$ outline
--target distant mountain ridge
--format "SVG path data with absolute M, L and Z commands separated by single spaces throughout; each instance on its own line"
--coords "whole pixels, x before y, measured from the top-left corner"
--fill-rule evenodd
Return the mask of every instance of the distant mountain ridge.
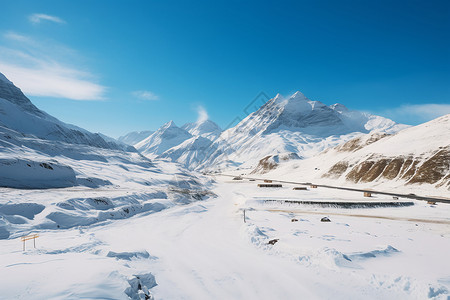
M 319 101 L 310 100 L 299 91 L 286 98 L 278 94 L 248 116 L 234 127 L 223 131 L 213 122 L 207 119 L 201 122 L 187 123 L 180 128 L 171 123 L 171 134 L 167 134 L 167 123 L 145 140 L 138 143 L 134 146 L 145 155 L 151 158 L 159 157 L 178 162 L 191 169 L 215 171 L 231 168 L 254 168 L 262 158 L 279 155 L 301 159 L 313 156 L 325 149 L 332 147 L 358 136 L 373 132 L 393 133 L 408 127 L 386 118 L 359 111 L 351 111 L 343 105 L 338 103 L 328 106 Z
M 173 121 L 169 121 L 152 134 L 143 140 L 134 145 L 136 149 L 149 158 L 153 158 L 161 154 L 165 151 L 171 148 L 180 144 L 184 141 L 192 137 L 190 133 L 183 129 L 177 126 Z
M 129 145 L 133 145 L 138 143 L 143 140 L 149 136 L 154 133 L 154 131 L 146 130 L 144 131 L 137 131 L 131 132 L 123 136 L 121 136 L 117 139 L 118 141 Z
M 180 128 L 172 121 L 165 124 L 152 134 L 143 140 L 135 144 L 136 149 L 151 159 L 156 157 L 167 158 L 173 161 L 178 162 L 189 168 L 193 168 L 193 165 L 197 165 L 205 159 L 206 150 L 219 135 L 222 131 L 217 124 L 210 120 L 204 120 L 191 123 L 187 123 Z

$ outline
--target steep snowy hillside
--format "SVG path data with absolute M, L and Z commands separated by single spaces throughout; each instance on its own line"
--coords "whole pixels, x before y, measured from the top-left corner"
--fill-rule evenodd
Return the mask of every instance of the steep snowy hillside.
M 35 107 L 24 94 L 1 74 L 0 79 L 0 133 L 0 186 L 4 187 L 45 189 L 78 186 L 78 188 L 116 188 L 126 182 L 128 186 L 134 189 L 162 184 L 166 187 L 171 181 L 195 182 L 189 179 L 182 178 L 193 178 L 187 171 L 179 167 L 171 166 L 167 174 L 162 174 L 161 168 L 167 168 L 168 163 L 162 164 L 160 168 L 155 166 L 150 160 L 139 153 L 131 146 L 123 144 L 105 136 L 101 136 L 62 122 Z M 179 174 L 178 179 L 174 179 L 175 173 Z
M 221 134 L 222 130 L 217 124 L 210 120 L 207 120 L 203 121 L 199 121 L 192 123 L 187 123 L 181 127 L 183 129 L 187 131 L 192 135 L 195 136 L 200 136 L 206 138 L 210 140 L 215 140 Z
M 328 106 L 318 101 L 311 101 L 300 92 L 296 93 L 285 99 L 279 94 L 265 104 L 258 110 L 247 117 L 234 127 L 223 132 L 215 142 L 214 148 L 218 148 L 199 168 L 212 171 L 238 165 L 242 168 L 254 168 L 260 159 L 268 156 L 286 153 L 295 153 L 301 157 L 310 157 L 329 147 L 335 146 L 342 142 L 353 138 L 359 135 L 375 131 L 393 133 L 407 127 L 406 125 L 397 124 L 391 120 L 366 113 L 349 110 L 341 104 L 336 104 Z
M 138 143 L 148 137 L 152 134 L 154 133 L 154 131 L 150 131 L 148 130 L 149 131 L 144 131 L 136 132 L 138 131 L 131 132 L 123 136 L 118 137 L 118 141 L 129 145 L 134 145 Z
M 194 169 L 203 161 L 208 158 L 208 155 L 214 151 L 214 145 L 211 140 L 201 136 L 195 136 L 191 138 L 186 140 L 180 144 L 171 148 L 163 153 L 158 157 L 162 158 L 166 158 L 173 162 L 177 162 L 181 164 L 185 167 L 190 169 Z
M 186 140 L 192 137 L 192 135 L 184 129 L 177 127 L 173 121 L 170 121 L 162 126 L 155 132 L 140 142 L 133 146 L 144 155 L 150 158 L 154 158 L 161 154 L 165 151 L 171 148 L 180 144 Z
M 0 123 L 0 192 L 7 196 L 0 198 L 0 239 L 5 239 L 26 234 L 33 230 L 55 230 L 99 223 L 109 220 L 127 218 L 140 213 L 150 213 L 159 211 L 172 206 L 200 200 L 209 195 L 204 189 L 204 179 L 193 175 L 178 165 L 167 162 L 154 163 L 139 153 L 131 146 L 119 143 L 105 136 L 106 141 L 98 135 L 63 123 L 35 107 L 24 95 L 3 76 L 1 76 Z
M 450 189 L 450 115 L 444 116 L 423 124 L 405 129 L 395 134 L 391 135 L 376 133 L 355 138 L 334 148 L 325 151 L 315 157 L 302 161 L 283 163 L 274 170 L 269 172 L 266 176 L 318 182 L 325 182 L 344 185 L 359 185 L 365 187 L 379 187 L 383 189 L 395 188 L 413 192 L 417 191 L 419 194 L 442 195 L 447 196 Z
M 97 133 L 103 140 L 113 148 L 118 148 L 124 151 L 127 151 L 136 152 L 136 150 L 133 146 L 122 142 L 115 139 L 111 137 L 101 133 Z
M 122 146 L 112 143 L 108 143 L 97 134 L 91 133 L 85 130 L 72 125 L 66 124 L 40 110 L 35 106 L 31 102 L 17 87 L 2 74 L 0 72 L 0 125 L 25 134 L 31 134 L 41 139 L 66 142 L 74 144 L 81 144 L 110 149 L 121 149 Z

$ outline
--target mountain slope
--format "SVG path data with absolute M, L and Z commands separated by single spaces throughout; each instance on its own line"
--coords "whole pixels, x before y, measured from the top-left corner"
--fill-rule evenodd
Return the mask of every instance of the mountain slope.
M 202 162 L 208 157 L 208 155 L 214 151 L 214 145 L 211 140 L 201 136 L 195 136 L 186 140 L 180 144 L 169 149 L 163 153 L 158 157 L 165 158 L 169 159 L 174 162 L 177 162 L 181 164 L 185 167 L 190 169 L 194 169 Z
M 118 137 L 118 141 L 129 145 L 133 145 L 138 143 L 148 137 L 152 134 L 154 133 L 154 131 L 150 131 L 149 130 L 145 131 L 137 131 L 131 132 L 123 136 Z
M 214 140 L 221 134 L 222 130 L 217 124 L 210 120 L 207 120 L 203 121 L 199 121 L 192 123 L 187 123 L 181 127 L 183 129 L 187 131 L 192 135 L 195 136 L 199 136 L 212 140 Z
M 341 104 L 328 106 L 318 101 L 311 101 L 299 92 L 285 99 L 280 94 L 270 100 L 255 112 L 251 114 L 234 127 L 223 132 L 214 144 L 216 151 L 198 167 L 207 170 L 215 170 L 238 166 L 242 168 L 254 168 L 260 159 L 268 156 L 286 153 L 294 153 L 303 158 L 311 157 L 329 147 L 335 146 L 344 141 L 349 140 L 357 136 L 371 132 L 396 132 L 408 126 L 397 124 L 391 120 L 382 117 L 355 111 L 350 111 Z
M 165 151 L 175 146 L 180 144 L 184 141 L 192 137 L 190 133 L 183 129 L 178 127 L 172 120 L 162 126 L 155 132 L 145 139 L 138 143 L 134 145 L 136 149 L 149 158 L 153 158 L 161 154 Z
M 42 111 L 32 104 L 30 100 L 25 96 L 19 88 L 18 88 L 2 74 L 0 72 L 0 125 L 26 134 L 30 134 L 42 139 L 67 142 L 74 144 L 81 144 L 110 149 L 120 149 L 122 146 L 112 143 L 107 143 L 101 136 L 89 132 L 76 126 L 64 123 Z
M 396 188 L 408 191 L 418 191 L 422 194 L 424 193 L 448 195 L 450 188 L 450 115 L 444 116 L 423 124 L 405 129 L 393 135 L 375 133 L 355 138 L 336 147 L 327 150 L 316 156 L 306 160 L 281 164 L 274 170 L 269 172 L 267 176 L 282 178 L 295 178 L 300 181 L 329 182 L 342 185 L 358 185 L 371 188 L 379 186 L 384 189 L 389 188 Z

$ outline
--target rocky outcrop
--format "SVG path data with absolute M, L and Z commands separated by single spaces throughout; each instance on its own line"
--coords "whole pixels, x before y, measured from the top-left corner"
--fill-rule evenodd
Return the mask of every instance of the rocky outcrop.
M 268 172 L 274 169 L 278 166 L 280 162 L 285 162 L 293 160 L 297 160 L 301 158 L 295 153 L 286 153 L 284 154 L 272 155 L 264 157 L 264 158 L 259 161 L 258 166 L 250 173 L 253 174 L 263 174 Z

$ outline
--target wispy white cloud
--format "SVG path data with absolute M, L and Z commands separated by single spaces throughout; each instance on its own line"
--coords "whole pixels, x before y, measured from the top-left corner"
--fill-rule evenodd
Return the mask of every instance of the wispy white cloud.
M 197 108 L 197 112 L 198 116 L 197 121 L 198 122 L 200 123 L 205 121 L 209 119 L 209 118 L 208 114 L 206 110 L 203 106 L 199 105 Z
M 133 91 L 132 94 L 134 96 L 137 98 L 144 100 L 159 100 L 159 96 L 154 93 L 150 91 L 144 90 L 140 90 L 138 91 Z
M 26 36 L 18 34 L 14 32 L 8 32 L 4 34 L 4 37 L 7 39 L 18 42 L 24 42 L 28 43 L 32 42 L 32 39 Z
M 399 122 L 403 122 L 409 124 L 416 124 L 429 121 L 436 118 L 450 113 L 450 104 L 439 104 L 429 103 L 427 104 L 407 104 L 394 108 L 386 110 L 380 113 L 382 115 L 390 118 L 395 120 Z
M 23 90 L 25 94 L 35 96 L 42 96 L 62 98 L 66 98 L 74 100 L 102 100 L 105 91 L 105 87 L 80 78 L 79 71 L 67 68 L 51 66 L 45 63 L 35 68 L 22 67 L 10 64 L 0 61 L 0 71 L 17 86 Z
M 95 83 L 95 78 L 91 73 L 69 65 L 63 62 L 74 60 L 76 51 L 49 41 L 39 42 L 29 37 L 12 32 L 8 32 L 2 36 L 5 39 L 13 42 L 13 46 L 8 47 L 0 46 L 0 71 L 24 91 L 25 94 L 33 96 L 42 96 L 64 98 L 76 100 L 102 100 L 106 91 L 105 87 L 99 84 Z
M 67 22 L 62 19 L 56 16 L 55 16 L 44 14 L 35 13 L 35 14 L 30 15 L 28 18 L 30 22 L 34 24 L 38 24 L 42 22 L 43 21 L 48 21 L 62 24 Z

